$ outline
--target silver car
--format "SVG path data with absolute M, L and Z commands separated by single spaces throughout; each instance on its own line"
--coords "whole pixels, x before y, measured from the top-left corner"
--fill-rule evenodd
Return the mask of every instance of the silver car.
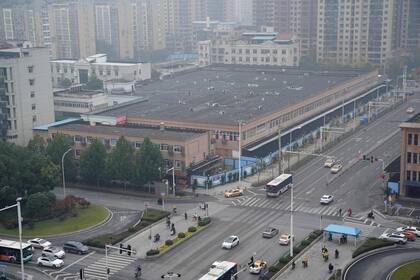
M 394 242 L 400 244 L 406 244 L 407 240 L 407 238 L 404 234 L 398 233 L 384 233 L 378 238 Z
M 42 252 L 42 256 L 53 256 L 53 257 L 61 259 L 64 258 L 65 254 L 64 250 L 60 248 L 56 247 L 47 247 L 49 248 L 45 248 Z
M 263 231 L 262 236 L 265 238 L 271 238 L 278 234 L 279 230 L 276 228 L 272 227 L 268 227 Z

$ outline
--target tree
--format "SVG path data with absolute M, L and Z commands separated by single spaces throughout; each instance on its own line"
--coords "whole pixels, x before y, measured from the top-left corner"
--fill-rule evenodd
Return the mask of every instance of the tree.
M 47 154 L 50 159 L 55 165 L 59 166 L 61 172 L 61 162 L 63 154 L 69 149 L 70 149 L 72 144 L 68 138 L 66 138 L 64 134 L 59 133 L 55 134 L 52 140 L 48 145 L 46 150 Z M 74 159 L 73 153 L 70 153 L 66 155 L 64 160 L 65 172 L 66 179 L 71 180 L 75 180 L 77 173 L 77 171 Z
M 102 90 L 103 88 L 103 81 L 97 78 L 95 74 L 91 75 L 88 82 L 83 88 L 83 89 L 90 90 Z
M 72 81 L 69 79 L 67 78 L 65 78 L 61 80 L 60 81 L 58 84 L 59 87 L 64 88 L 68 88 L 72 85 Z
M 161 76 L 161 72 L 158 71 L 154 69 L 152 69 L 151 72 L 151 79 L 154 80 L 159 80 Z
M 46 154 L 46 143 L 42 137 L 38 135 L 35 135 L 29 142 L 27 146 L 29 150 L 35 153 L 41 154 L 44 155 Z
M 136 172 L 136 181 L 141 184 L 149 183 L 160 179 L 162 171 L 164 167 L 164 161 L 160 152 L 159 147 L 151 142 L 149 138 L 145 138 L 142 144 L 140 150 L 136 154 L 135 160 Z
M 26 209 L 27 213 L 27 215 L 31 217 L 32 218 L 43 218 L 48 216 L 50 207 L 51 205 L 49 198 L 45 193 L 39 192 L 37 193 L 31 194 L 28 198 L 25 209 Z
M 100 180 L 103 180 L 105 175 L 106 159 L 107 155 L 105 147 L 102 142 L 97 139 L 94 139 L 84 152 L 83 150 L 80 159 L 80 172 L 82 177 L 89 183 L 95 183 L 98 185 Z
M 108 157 L 106 170 L 109 177 L 114 180 L 124 181 L 124 182 L 133 180 L 134 170 L 134 149 L 132 145 L 122 136 L 121 136 L 117 142 L 116 146 L 109 155 Z
M 18 197 L 15 189 L 9 186 L 5 186 L 1 188 L 0 189 L 0 196 L 1 198 L 0 203 L 0 207 L 2 208 L 16 203 L 16 198 Z

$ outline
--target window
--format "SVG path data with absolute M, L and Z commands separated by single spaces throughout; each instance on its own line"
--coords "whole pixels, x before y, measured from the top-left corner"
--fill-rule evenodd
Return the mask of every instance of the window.
M 182 161 L 176 160 L 175 161 L 175 169 L 182 169 Z
M 116 139 L 111 139 L 110 141 L 110 145 L 113 146 L 115 146 L 116 145 L 118 140 Z
M 29 73 L 33 73 L 34 67 L 35 66 L 28 66 L 28 71 Z
M 411 171 L 407 171 L 406 174 L 406 180 L 410 181 L 411 179 Z
M 282 50 L 282 54 L 285 55 L 286 54 L 286 50 Z
M 166 144 L 161 144 L 160 146 L 160 150 L 163 151 L 168 151 L 168 145 Z
M 35 84 L 35 79 L 29 79 L 29 85 L 32 86 Z
M 142 143 L 138 141 L 136 141 L 135 144 L 135 148 L 138 149 L 140 148 Z
M 32 117 L 32 121 L 35 123 L 37 120 L 37 116 L 35 115 Z
M 418 134 L 415 134 L 414 137 L 414 143 L 412 144 L 417 145 L 418 145 Z
M 412 162 L 413 164 L 417 164 L 417 158 L 418 154 L 416 153 L 411 154 L 413 155 L 413 159 Z
M 84 141 L 83 137 L 79 135 L 75 135 L 74 138 L 74 142 L 84 142 Z
M 36 97 L 35 96 L 35 92 L 33 91 L 31 91 L 30 96 L 32 98 Z
M 75 155 L 78 156 L 82 155 L 81 154 L 81 150 L 77 149 L 75 151 Z
M 413 140 L 412 142 L 412 140 L 413 136 L 410 132 L 408 135 L 408 145 L 412 145 Z
M 36 104 L 32 104 L 32 110 L 36 110 Z
M 173 152 L 176 153 L 181 153 L 182 151 L 182 147 L 179 145 L 174 145 L 173 148 Z
M 418 172 L 414 171 L 412 173 L 412 181 L 418 181 L 418 176 L 417 178 Z

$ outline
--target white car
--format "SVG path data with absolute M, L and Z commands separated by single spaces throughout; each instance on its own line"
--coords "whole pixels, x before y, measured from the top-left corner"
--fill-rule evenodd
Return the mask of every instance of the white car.
M 387 240 L 400 244 L 404 244 L 407 242 L 407 238 L 404 234 L 398 233 L 383 233 L 379 238 L 379 239 L 383 239 Z
M 413 107 L 408 107 L 406 110 L 406 112 L 410 114 L 414 113 L 414 111 L 415 111 Z
M 39 257 L 37 260 L 37 264 L 40 266 L 45 266 L 54 268 L 58 268 L 63 266 L 64 262 L 63 260 L 55 258 L 56 257 L 50 256 L 47 256 L 43 257 Z
M 56 247 L 47 247 L 49 248 L 45 248 L 42 252 L 42 256 L 53 256 L 53 257 L 61 259 L 64 258 L 65 254 L 64 250 L 60 248 Z
M 289 245 L 291 238 L 292 238 L 290 234 L 282 234 L 279 239 L 279 244 L 282 245 Z
M 32 246 L 33 248 L 44 249 L 51 246 L 52 245 L 51 242 L 48 241 L 40 238 L 35 238 L 28 241 Z
M 325 162 L 324 163 L 324 167 L 326 167 L 331 168 L 334 164 L 336 161 L 334 158 L 327 158 Z
M 399 232 L 409 231 L 413 233 L 418 237 L 420 237 L 420 228 L 419 228 L 412 226 L 402 226 L 404 227 L 400 227 L 395 230 Z
M 239 240 L 238 236 L 236 236 L 232 235 L 225 239 L 222 244 L 222 248 L 229 249 L 231 249 L 236 246 L 239 245 Z
M 323 204 L 328 204 L 332 202 L 334 198 L 332 195 L 323 195 L 320 200 L 320 203 Z
M 335 163 L 331 168 L 331 170 L 330 168 L 331 173 L 335 174 L 339 172 L 342 168 L 343 167 L 341 163 Z

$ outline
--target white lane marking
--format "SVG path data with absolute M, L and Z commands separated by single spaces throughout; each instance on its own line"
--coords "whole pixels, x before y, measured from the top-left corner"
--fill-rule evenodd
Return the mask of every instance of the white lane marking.
M 247 190 L 247 191 L 255 195 L 256 195 L 258 194 L 248 189 Z
M 311 188 L 308 192 L 307 190 L 306 194 L 311 194 L 315 189 L 315 187 Z
M 92 251 L 92 252 L 85 256 L 79 259 L 63 268 L 64 269 L 59 270 L 59 272 L 62 272 L 76 264 L 94 254 L 95 254 L 95 251 Z

